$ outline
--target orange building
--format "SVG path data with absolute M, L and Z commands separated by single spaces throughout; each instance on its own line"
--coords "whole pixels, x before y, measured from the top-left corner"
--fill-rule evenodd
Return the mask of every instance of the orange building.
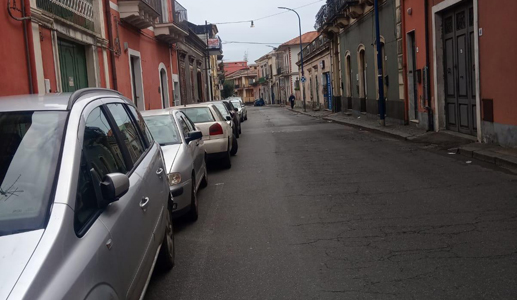
M 235 72 L 239 70 L 246 69 L 248 68 L 248 65 L 246 61 L 239 61 L 235 62 L 223 62 L 225 75 L 228 75 Z

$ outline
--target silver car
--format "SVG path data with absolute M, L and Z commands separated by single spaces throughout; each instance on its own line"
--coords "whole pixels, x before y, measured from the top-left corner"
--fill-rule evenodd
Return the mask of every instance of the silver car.
M 196 221 L 198 217 L 198 212 L 197 189 L 207 187 L 208 179 L 206 164 L 206 152 L 202 139 L 203 135 L 201 131 L 198 131 L 194 124 L 183 112 L 171 109 L 162 109 L 143 112 L 142 114 L 153 136 L 162 148 L 165 160 L 168 179 L 171 193 L 177 206 L 173 213 L 173 219 L 186 214 L 191 221 Z
M 0 299 L 138 299 L 144 294 L 155 264 L 166 269 L 172 268 L 174 263 L 174 245 L 171 210 L 174 205 L 170 196 L 162 151 L 149 133 L 141 116 L 128 100 L 116 92 L 102 89 L 86 89 L 71 94 L 7 97 L 0 99 L 0 213 Z
M 236 98 L 231 98 L 229 99 L 232 104 L 238 111 L 239 117 L 240 117 L 240 121 L 243 122 L 247 120 L 248 118 L 247 113 L 247 109 L 243 102 L 241 98 L 235 97 Z

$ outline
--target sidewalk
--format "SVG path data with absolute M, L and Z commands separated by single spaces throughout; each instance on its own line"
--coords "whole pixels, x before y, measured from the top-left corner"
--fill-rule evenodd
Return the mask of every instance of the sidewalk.
M 287 107 L 288 110 L 309 116 L 364 130 L 372 131 L 390 136 L 396 138 L 418 143 L 429 145 L 433 145 L 442 150 L 446 150 L 451 154 L 460 154 L 467 157 L 477 159 L 500 166 L 513 168 L 517 168 L 517 149 L 513 148 L 504 148 L 498 145 L 477 143 L 475 138 L 456 134 L 451 132 L 444 131 L 436 132 L 426 132 L 425 130 L 412 126 L 397 124 L 387 121 L 386 126 L 380 126 L 378 120 L 365 115 L 357 116 L 340 113 L 333 113 L 327 110 L 319 111 L 308 110 L 305 112 L 300 108 L 291 109 Z

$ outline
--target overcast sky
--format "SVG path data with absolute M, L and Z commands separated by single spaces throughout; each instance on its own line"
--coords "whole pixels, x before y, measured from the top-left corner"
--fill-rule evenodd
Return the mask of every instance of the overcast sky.
M 283 12 L 276 7 L 282 6 L 294 8 L 312 4 L 297 10 L 302 20 L 302 32 L 313 31 L 316 14 L 325 1 L 309 0 L 179 0 L 178 2 L 188 10 L 188 17 L 190 22 L 201 25 L 206 20 L 210 23 L 216 23 L 258 19 L 266 16 Z M 233 41 L 242 42 L 255 42 L 268 43 L 272 46 L 277 46 L 299 35 L 298 20 L 295 13 L 289 12 L 261 20 L 254 21 L 256 27 L 250 28 L 250 23 L 222 25 L 218 23 L 219 35 L 223 42 L 224 61 L 241 61 L 244 57 L 244 53 L 248 50 L 248 61 L 251 63 L 273 49 L 264 45 L 240 44 L 230 44 L 224 43 Z

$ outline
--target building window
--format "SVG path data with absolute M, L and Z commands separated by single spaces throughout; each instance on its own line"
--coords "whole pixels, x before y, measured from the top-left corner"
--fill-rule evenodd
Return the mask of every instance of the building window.
M 385 53 L 385 41 L 383 37 L 380 38 L 381 42 L 381 53 L 382 63 L 383 73 L 384 93 L 384 98 L 386 98 L 388 93 L 387 78 L 386 58 Z M 376 85 L 376 91 L 377 89 L 376 98 L 378 101 L 379 97 L 378 75 L 378 71 L 377 52 L 376 43 L 374 43 L 375 50 L 374 52 L 376 56 L 375 59 L 375 65 Z
M 367 66 L 365 49 L 363 45 L 359 46 L 358 57 L 358 93 L 360 98 L 368 99 L 367 98 Z
M 346 88 L 345 86 L 347 96 L 351 98 L 352 96 L 352 74 L 351 61 L 351 57 L 350 52 L 348 52 L 344 55 L 346 55 L 345 64 L 345 68 L 346 72 L 345 76 Z

